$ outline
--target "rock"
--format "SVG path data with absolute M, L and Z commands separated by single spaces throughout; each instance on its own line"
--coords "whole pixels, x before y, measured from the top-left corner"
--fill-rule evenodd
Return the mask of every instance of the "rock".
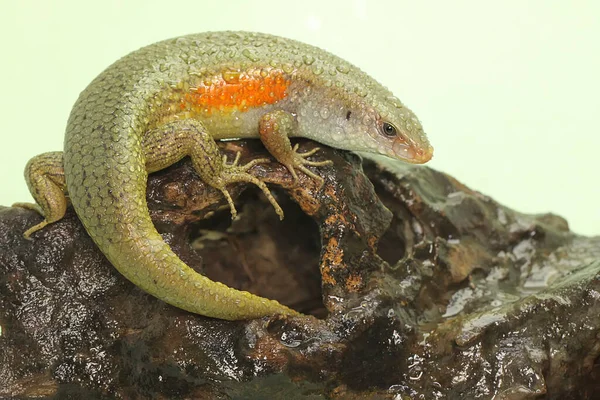
M 327 182 L 322 188 L 302 174 L 298 186 L 278 163 L 253 167 L 253 173 L 269 182 L 287 217 L 281 222 L 257 188 L 242 184 L 231 187 L 241 218 L 232 222 L 223 197 L 200 181 L 187 160 L 149 177 L 148 200 L 153 220 L 167 242 L 193 269 L 228 285 L 274 299 L 314 317 L 292 318 L 277 316 L 250 321 L 229 322 L 194 315 L 175 308 L 142 292 L 118 273 L 95 247 L 70 208 L 64 219 L 34 234 L 31 242 L 22 237 L 23 230 L 41 220 L 32 210 L 0 208 L 0 398 L 144 399 L 149 398 L 222 399 L 408 399 L 413 398 L 546 399 L 594 398 L 600 388 L 600 237 L 586 238 L 571 233 L 565 220 L 555 215 L 526 215 L 508 209 L 441 172 L 382 159 L 363 161 L 351 154 L 324 148 L 314 158 L 334 160 L 334 166 L 318 169 Z M 257 141 L 220 143 L 229 156 L 241 149 L 242 161 L 266 155 Z M 310 141 L 300 141 L 303 151 L 315 147 Z

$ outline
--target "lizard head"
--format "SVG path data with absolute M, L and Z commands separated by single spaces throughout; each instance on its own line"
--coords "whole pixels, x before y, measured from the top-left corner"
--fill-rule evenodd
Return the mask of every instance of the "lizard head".
M 334 71 L 332 80 L 329 75 L 325 78 L 315 79 L 313 75 L 305 81 L 317 83 L 312 87 L 300 87 L 290 91 L 300 98 L 304 96 L 302 102 L 291 96 L 289 101 L 296 100 L 297 110 L 297 120 L 301 135 L 341 149 L 379 154 L 413 164 L 423 164 L 433 157 L 433 148 L 430 144 L 418 119 L 411 110 L 402 104 L 389 90 L 359 69 L 340 59 L 332 58 L 339 64 L 338 71 L 345 71 L 338 74 Z
M 370 147 L 368 151 L 382 154 L 392 158 L 415 164 L 425 163 L 433 157 L 433 148 L 430 144 L 418 119 L 411 110 L 406 107 L 395 97 L 389 95 L 382 99 L 372 101 L 372 106 L 366 108 L 362 126 L 369 134 L 365 144 Z

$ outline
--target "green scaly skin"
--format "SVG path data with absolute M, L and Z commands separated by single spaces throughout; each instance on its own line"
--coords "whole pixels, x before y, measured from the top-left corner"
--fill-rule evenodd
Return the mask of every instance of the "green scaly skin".
M 297 177 L 296 169 L 323 181 L 305 166 L 326 166 L 328 161 L 316 162 L 307 160 L 308 154 L 298 154 L 290 144 L 288 137 L 306 137 L 337 148 L 377 153 L 414 163 L 426 162 L 432 155 L 432 150 L 415 115 L 385 88 L 354 66 L 320 49 L 288 39 L 262 34 L 239 32 L 214 32 L 187 36 L 156 43 L 129 54 L 105 70 L 82 93 L 74 106 L 67 125 L 64 152 L 45 153 L 32 159 L 26 168 L 26 181 L 38 205 L 16 204 L 38 210 L 46 219 L 25 233 L 26 237 L 65 215 L 67 193 L 74 208 L 89 234 L 111 263 L 126 277 L 140 288 L 172 305 L 201 315 L 230 320 L 255 318 L 273 314 L 299 314 L 280 303 L 230 288 L 196 273 L 179 259 L 156 231 L 149 216 L 145 195 L 148 174 L 166 167 L 189 155 L 197 172 L 206 183 L 222 191 L 235 217 L 235 208 L 225 185 L 234 182 L 250 182 L 260 187 L 282 218 L 283 213 L 263 182 L 248 173 L 249 168 L 266 160 L 255 160 L 243 166 L 223 161 L 214 139 L 259 137 L 272 155 Z M 243 79 L 253 80 L 253 87 Z M 203 95 L 197 90 L 207 88 Z

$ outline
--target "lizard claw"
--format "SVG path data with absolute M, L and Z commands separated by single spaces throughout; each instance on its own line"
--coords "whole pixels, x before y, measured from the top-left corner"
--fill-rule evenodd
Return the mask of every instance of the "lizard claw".
M 318 162 L 307 160 L 306 158 L 314 154 L 321 149 L 318 147 L 303 153 L 298 152 L 299 145 L 297 144 L 293 147 L 293 151 L 291 159 L 288 163 L 284 163 L 285 167 L 289 170 L 295 182 L 298 182 L 298 177 L 295 170 L 297 169 L 317 181 L 322 185 L 324 184 L 324 179 L 320 176 L 309 170 L 306 166 L 312 166 L 319 167 L 333 164 L 332 160 L 327 160 Z
M 231 211 L 232 219 L 235 219 L 238 214 L 233 201 L 229 193 L 225 187 L 228 183 L 241 182 L 251 183 L 259 187 L 273 207 L 282 221 L 284 215 L 283 211 L 264 182 L 247 172 L 251 168 L 256 165 L 270 162 L 270 160 L 265 158 L 255 159 L 242 166 L 237 165 L 239 158 L 239 152 L 233 163 L 228 165 L 224 164 L 221 176 L 222 183 L 219 189 L 226 199 Z

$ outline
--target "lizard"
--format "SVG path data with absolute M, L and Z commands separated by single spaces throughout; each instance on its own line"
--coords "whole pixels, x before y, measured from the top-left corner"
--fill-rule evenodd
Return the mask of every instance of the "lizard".
M 297 316 L 302 314 L 275 301 L 234 289 L 199 274 L 178 258 L 154 227 L 146 203 L 147 174 L 163 169 L 188 156 L 201 180 L 223 193 L 234 219 L 237 211 L 226 186 L 232 182 L 246 182 L 258 186 L 282 219 L 283 212 L 264 182 L 247 172 L 251 168 L 270 159 L 256 159 L 239 166 L 239 155 L 231 162 L 221 155 L 215 140 L 259 137 L 271 155 L 288 169 L 297 183 L 299 171 L 323 183 L 323 179 L 308 168 L 329 165 L 330 161 L 310 161 L 319 148 L 302 153 L 289 142 L 292 137 L 308 138 L 337 149 L 375 153 L 411 163 L 424 163 L 432 157 L 433 150 L 416 115 L 386 88 L 354 65 L 322 49 L 293 40 L 267 34 L 244 32 L 208 32 L 178 37 L 149 45 L 122 57 L 107 68 L 84 89 L 74 104 L 67 123 L 63 151 L 46 153 L 33 157 L 25 167 L 25 180 L 36 203 L 18 203 L 14 205 L 37 210 L 44 220 L 23 233 L 27 239 L 42 228 L 63 218 L 70 202 L 88 234 L 113 266 L 136 286 L 171 305 L 204 316 L 228 320 L 252 319 L 275 314 Z

